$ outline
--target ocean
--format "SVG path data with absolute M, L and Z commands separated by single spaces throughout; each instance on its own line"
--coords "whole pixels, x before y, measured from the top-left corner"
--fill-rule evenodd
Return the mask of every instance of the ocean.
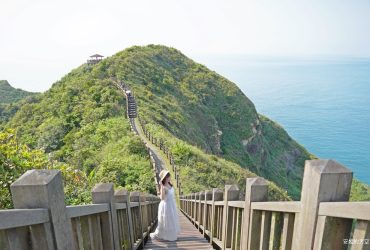
M 353 171 L 355 178 L 370 184 L 370 59 L 317 59 L 313 58 L 304 60 L 290 59 L 250 58 L 236 57 L 209 57 L 199 58 L 200 62 L 236 83 L 239 87 L 254 103 L 258 112 L 263 114 L 282 125 L 293 138 L 310 152 L 323 159 L 334 159 Z

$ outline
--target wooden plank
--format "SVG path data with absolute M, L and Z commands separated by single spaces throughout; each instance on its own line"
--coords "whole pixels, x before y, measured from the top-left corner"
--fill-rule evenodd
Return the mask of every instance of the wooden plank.
M 73 219 L 72 218 L 73 235 L 74 233 L 75 245 L 76 245 L 78 249 L 83 250 L 83 237 L 81 231 L 81 227 L 80 218 L 78 217 Z
M 241 235 L 242 221 L 242 217 L 243 213 L 242 212 L 243 210 L 239 208 L 237 208 L 237 216 L 236 225 L 237 227 L 235 240 L 234 249 L 240 249 L 241 245 Z
M 252 250 L 258 250 L 260 246 L 261 231 L 262 211 L 258 210 L 252 210 L 250 218 L 250 222 L 249 239 L 249 249 Z
M 109 205 L 107 204 L 89 204 L 91 205 L 86 205 L 68 206 L 66 207 L 67 211 L 67 214 L 68 218 L 72 218 L 85 216 L 93 214 L 96 214 L 104 212 L 109 211 Z
M 218 217 L 218 209 L 215 204 L 215 202 L 223 200 L 223 193 L 220 189 L 214 188 L 212 190 L 212 198 L 211 202 L 212 202 L 211 206 L 210 225 L 210 240 L 211 244 L 213 242 L 213 238 L 216 237 L 217 238 L 218 225 L 220 220 L 220 217 Z
M 370 241 L 369 243 L 370 237 L 370 225 L 369 221 L 358 220 L 356 223 L 354 230 L 353 237 L 352 235 L 352 240 L 355 240 L 357 244 L 353 244 L 351 250 L 369 250 L 370 248 Z
M 89 215 L 88 217 L 87 215 L 88 222 L 89 236 L 91 248 L 91 250 L 96 250 L 94 242 L 95 236 L 93 230 L 94 225 L 93 220 L 93 215 Z
M 9 246 L 7 234 L 5 230 L 0 230 L 0 249 L 4 249 L 6 250 L 10 249 L 10 246 Z
M 232 248 L 234 244 L 236 235 L 236 208 L 234 207 L 229 207 L 230 210 L 228 211 L 231 211 L 232 219 L 230 224 L 231 229 L 231 233 L 230 246 Z
M 86 249 L 92 249 L 91 243 L 92 239 L 90 239 L 90 232 L 89 227 L 88 216 L 82 216 L 84 217 L 80 217 L 81 229 L 81 233 L 83 240 L 83 248 Z
M 47 209 L 10 209 L 8 210 L 0 210 L 0 230 L 2 230 L 12 228 L 21 227 L 49 222 L 49 214 Z
M 123 241 L 121 241 L 123 238 L 122 234 L 123 236 L 122 225 L 121 214 L 122 210 L 117 210 L 117 220 L 118 232 L 118 236 L 121 242 Z
M 101 223 L 98 220 L 98 215 L 94 214 L 96 215 L 90 215 L 89 218 L 89 227 L 90 237 L 92 245 L 92 249 L 97 250 L 102 250 L 101 234 L 100 225 L 98 226 L 98 222 Z
M 326 216 L 344 218 L 353 219 L 366 220 L 370 220 L 370 202 L 321 202 L 319 208 L 319 210 L 318 214 L 322 216 Z
M 223 206 L 224 205 L 224 201 L 216 201 L 214 202 L 215 206 Z
M 295 214 L 293 213 L 284 213 L 284 217 L 282 233 L 281 238 L 281 250 L 289 250 L 292 248 L 292 244 L 293 234 Z
M 260 249 L 263 250 L 267 250 L 269 246 L 269 242 L 271 226 L 271 214 L 273 214 L 269 211 L 262 211 L 261 228 L 260 245 Z
M 30 233 L 31 239 L 32 249 L 46 249 L 51 250 L 56 249 L 54 244 L 54 240 L 53 238 L 51 224 L 48 222 L 49 223 L 34 225 L 30 227 Z
M 251 208 L 254 210 L 260 210 L 269 211 L 282 212 L 295 213 L 300 212 L 301 207 L 301 203 L 297 201 L 279 202 L 274 202 L 276 201 L 272 202 L 252 202 L 251 204 Z
M 8 229 L 7 232 L 9 247 L 10 250 L 26 250 L 30 249 L 30 248 L 29 244 L 30 240 L 28 232 L 28 227 L 20 227 L 16 228 Z
M 97 232 L 99 232 L 97 236 L 98 246 L 100 247 L 97 249 L 103 249 L 103 241 L 102 236 L 103 238 L 101 227 L 101 219 L 100 214 L 97 214 L 96 217 L 97 221 L 96 219 L 97 226 L 96 224 L 97 228 Z
M 240 201 L 236 200 L 238 201 L 228 201 L 228 206 L 233 207 L 240 208 L 244 208 L 245 202 L 246 201 Z
M 116 209 L 117 210 L 119 210 L 126 209 L 126 205 L 127 207 L 126 203 L 115 203 Z
M 130 202 L 130 206 L 131 208 L 138 207 L 140 203 L 138 202 Z
M 352 225 L 352 220 L 350 219 L 329 217 L 323 216 L 319 216 L 317 223 L 315 235 L 314 248 L 317 249 L 345 249 L 346 245 L 345 246 L 344 239 L 350 238 L 350 236 Z
M 271 227 L 269 245 L 269 249 L 272 250 L 279 250 L 280 248 L 280 243 L 282 227 L 283 220 L 282 219 L 281 213 L 277 212 L 272 212 L 271 223 Z

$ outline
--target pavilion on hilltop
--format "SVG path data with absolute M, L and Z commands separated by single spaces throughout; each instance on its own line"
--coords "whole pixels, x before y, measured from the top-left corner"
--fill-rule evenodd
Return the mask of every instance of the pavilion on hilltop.
M 93 65 L 96 64 L 102 60 L 104 56 L 97 54 L 95 54 L 89 57 L 91 58 L 87 60 L 87 64 L 89 65 Z

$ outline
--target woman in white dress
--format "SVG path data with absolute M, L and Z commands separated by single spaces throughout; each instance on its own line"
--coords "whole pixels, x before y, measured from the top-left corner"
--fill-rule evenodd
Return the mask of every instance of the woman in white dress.
M 174 188 L 170 181 L 170 173 L 166 170 L 162 170 L 159 175 L 160 179 L 159 183 L 160 185 L 160 196 L 161 200 L 158 207 L 158 224 L 156 229 L 153 233 L 149 234 L 152 239 L 161 239 L 171 241 L 177 240 L 177 236 L 181 231 L 180 227 L 179 218 L 176 205 L 175 198 L 175 193 Z

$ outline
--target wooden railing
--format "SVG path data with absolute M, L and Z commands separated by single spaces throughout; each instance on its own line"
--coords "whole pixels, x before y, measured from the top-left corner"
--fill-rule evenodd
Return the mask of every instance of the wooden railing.
M 235 185 L 226 185 L 224 190 L 214 188 L 207 191 L 180 196 L 180 209 L 210 241 L 214 247 L 224 249 L 287 249 L 301 250 L 316 249 L 370 249 L 370 202 L 348 202 L 352 178 L 352 172 L 333 160 L 312 160 L 306 162 L 302 188 L 301 201 L 267 202 L 268 187 L 267 182 L 262 178 L 247 178 L 246 185 L 245 200 L 239 200 L 240 189 Z
M 111 78 L 114 83 L 123 93 L 126 99 L 127 110 L 126 113 L 127 118 L 130 118 L 130 123 L 131 129 L 136 135 L 137 133 L 134 128 L 135 123 L 134 117 L 138 117 L 139 123 L 146 138 L 154 145 L 158 147 L 164 154 L 169 161 L 176 181 L 176 185 L 178 194 L 182 194 L 181 184 L 179 172 L 180 173 L 178 166 L 175 163 L 174 158 L 168 146 L 167 148 L 164 138 L 158 138 L 154 137 L 152 133 L 147 129 L 145 123 L 137 111 L 137 105 L 135 100 L 134 108 L 135 112 L 134 116 L 130 117 L 129 103 L 129 99 L 135 97 L 133 92 L 129 86 L 125 82 L 117 80 L 116 76 Z M 147 148 L 150 158 L 151 163 L 153 167 L 154 173 L 154 177 L 156 186 L 157 194 L 159 194 L 159 183 L 158 185 L 159 178 L 159 174 L 163 167 L 164 166 L 158 166 L 155 161 L 153 157 L 152 153 L 148 145 Z M 126 95 L 128 90 L 130 92 L 130 96 Z
M 137 118 L 137 106 L 135 98 L 133 91 L 129 88 L 129 86 L 122 81 L 118 81 L 117 78 L 113 77 L 111 79 L 114 83 L 122 92 L 125 97 L 126 101 L 126 118 L 128 118 L 130 122 L 130 129 L 135 135 L 139 135 L 135 127 L 136 126 L 135 121 L 136 116 Z M 159 179 L 159 173 L 162 168 L 160 167 L 162 166 L 157 166 L 150 149 L 147 144 L 146 147 L 149 156 L 150 162 L 150 164 L 153 169 L 153 177 L 156 188 L 157 195 L 159 195 L 159 187 L 158 183 Z M 130 103 L 129 99 L 133 100 L 131 103 L 132 106 L 130 108 Z M 132 110 L 134 110 L 135 114 L 131 114 Z M 127 94 L 127 91 L 129 91 L 130 95 Z
M 158 205 L 160 199 L 154 195 L 137 192 L 129 192 L 122 189 L 115 191 L 112 183 L 102 183 L 95 186 L 92 191 L 93 204 L 76 206 L 66 206 L 64 202 L 64 196 L 62 178 L 59 170 L 29 170 L 10 186 L 15 209 L 0 210 L 0 249 L 110 249 L 137 249 L 143 246 L 149 232 L 156 222 Z
M 180 174 L 179 168 L 175 163 L 175 161 L 172 153 L 168 146 L 165 144 L 165 140 L 162 138 L 155 137 L 146 127 L 146 125 L 140 115 L 138 115 L 138 119 L 141 127 L 145 136 L 151 143 L 159 148 L 163 153 L 169 161 L 172 170 L 174 174 L 174 177 L 176 181 L 177 190 L 179 195 L 183 194 L 181 187 Z M 160 169 L 156 168 L 156 174 L 158 177 Z

